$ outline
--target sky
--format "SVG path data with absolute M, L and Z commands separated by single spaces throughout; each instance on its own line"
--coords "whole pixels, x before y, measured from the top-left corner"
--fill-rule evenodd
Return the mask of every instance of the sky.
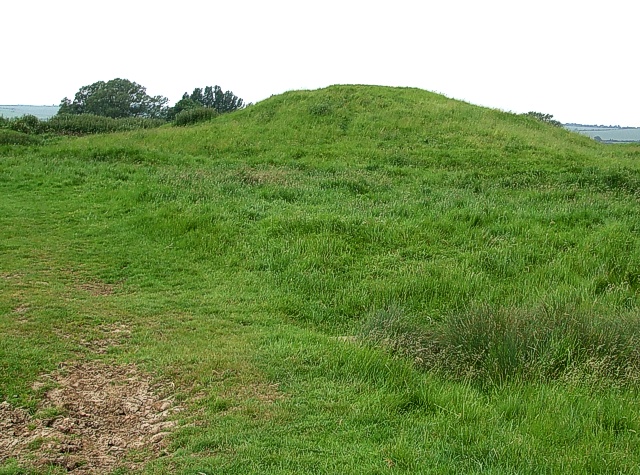
M 640 127 L 640 85 L 637 72 L 640 3 L 634 0 L 583 1 L 565 0 L 443 0 L 437 1 L 273 0 L 195 1 L 111 0 L 107 3 L 70 0 L 3 0 L 0 4 L 0 31 L 3 37 L 0 82 L 0 104 L 58 105 L 63 97 L 72 98 L 81 86 L 120 77 L 142 84 L 150 95 L 164 95 L 173 103 L 195 88 L 216 85 L 254 103 L 289 90 L 316 89 L 336 84 L 366 84 L 420 88 L 479 105 L 519 113 L 535 111 L 551 114 L 562 122 Z

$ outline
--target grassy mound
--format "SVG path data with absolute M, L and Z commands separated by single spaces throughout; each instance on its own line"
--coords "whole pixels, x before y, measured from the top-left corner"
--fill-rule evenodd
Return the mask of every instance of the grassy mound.
M 58 155 L 139 163 L 166 163 L 172 171 L 140 197 L 144 205 L 184 211 L 157 216 L 149 222 L 168 239 L 187 240 L 190 251 L 204 259 L 215 248 L 226 259 L 261 275 L 279 295 L 272 300 L 277 309 L 294 319 L 332 333 L 356 332 L 369 315 L 393 307 L 402 308 L 420 330 L 422 343 L 445 358 L 425 357 L 430 364 L 481 380 L 500 381 L 510 377 L 553 378 L 586 370 L 584 365 L 607 359 L 615 376 L 635 374 L 636 356 L 627 362 L 638 335 L 631 329 L 612 343 L 600 343 L 600 331 L 590 326 L 620 328 L 635 320 L 640 274 L 640 250 L 634 234 L 640 226 L 640 216 L 634 204 L 640 185 L 637 147 L 604 147 L 587 138 L 526 117 L 478 107 L 421 90 L 343 86 L 317 91 L 287 93 L 207 124 L 177 129 L 158 129 L 132 135 L 84 139 L 59 145 Z M 193 174 L 195 169 L 208 170 L 206 179 Z M 567 330 L 571 337 L 555 338 Z
M 147 473 L 632 473 L 640 464 L 637 380 L 640 267 L 639 146 L 609 146 L 526 117 L 478 107 L 419 90 L 361 86 L 337 86 L 317 91 L 290 92 L 203 123 L 82 137 L 63 137 L 42 147 L 0 147 L 0 399 L 41 414 L 42 390 L 32 384 L 67 360 L 140 365 L 145 372 L 172 381 L 172 399 L 184 405 L 183 423 L 168 438 L 171 455 L 149 464 Z M 0 471 L 24 473 L 11 459 Z

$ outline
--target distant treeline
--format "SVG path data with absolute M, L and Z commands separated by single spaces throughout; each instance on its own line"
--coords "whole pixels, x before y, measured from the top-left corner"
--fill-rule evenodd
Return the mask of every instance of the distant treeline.
M 23 145 L 40 143 L 49 136 L 64 135 L 77 136 L 155 128 L 167 124 L 182 126 L 210 120 L 221 114 L 245 108 L 244 102 L 230 91 L 223 92 L 219 86 L 196 88 L 190 96 L 187 92 L 173 107 L 166 107 L 167 99 L 161 96 L 147 96 L 145 88 L 128 80 L 116 79 L 106 82 L 100 82 L 81 88 L 72 101 L 67 98 L 63 99 L 59 108 L 55 107 L 56 113 L 43 118 L 33 114 L 16 115 L 17 110 L 28 111 L 30 107 L 18 106 L 4 106 L 14 117 L 4 117 L 0 108 L 0 144 Z
M 636 127 L 632 127 L 616 125 L 595 125 L 589 124 L 569 123 L 565 123 L 564 126 L 568 128 L 585 128 L 608 129 L 640 129 L 640 128 Z
M 219 114 L 230 112 L 246 107 L 244 101 L 230 91 L 223 91 L 219 85 L 197 88 L 189 95 L 186 91 L 180 100 L 172 107 L 167 106 L 169 99 L 161 95 L 151 96 L 146 92 L 146 88 L 137 83 L 125 79 L 117 78 L 106 82 L 100 81 L 80 88 L 72 100 L 67 97 L 63 98 L 60 104 L 59 114 L 79 115 L 90 114 L 118 119 L 131 117 L 157 119 L 172 121 L 183 111 L 197 109 L 211 109 Z
M 180 126 L 211 120 L 219 115 L 241 109 L 245 107 L 245 102 L 230 91 L 223 91 L 220 86 L 208 86 L 204 88 L 197 88 L 190 94 L 185 92 L 180 100 L 172 107 L 167 106 L 168 99 L 163 96 L 149 96 L 143 86 L 129 80 L 117 78 L 106 82 L 100 81 L 80 88 L 72 100 L 66 97 L 61 101 L 60 106 L 0 106 L 0 144 L 34 144 L 51 135 L 83 135 L 126 131 L 153 128 L 169 123 Z

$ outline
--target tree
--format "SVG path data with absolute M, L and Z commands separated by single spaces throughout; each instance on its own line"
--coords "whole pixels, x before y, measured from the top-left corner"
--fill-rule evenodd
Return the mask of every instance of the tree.
M 546 114 L 538 112 L 531 111 L 523 115 L 528 116 L 557 127 L 562 127 L 562 123 L 558 121 L 553 119 L 553 115 L 549 114 Z
M 241 109 L 245 107 L 244 100 L 234 95 L 232 91 L 223 92 L 220 86 L 208 86 L 204 88 L 195 88 L 190 96 L 186 91 L 180 100 L 168 111 L 167 116 L 172 121 L 177 114 L 185 110 L 193 109 L 198 107 L 202 107 L 215 109 L 219 113 L 226 113 Z
M 202 103 L 195 101 L 190 98 L 189 94 L 185 92 L 181 100 L 180 100 L 172 107 L 168 108 L 166 115 L 167 120 L 174 120 L 179 113 L 184 111 L 203 107 Z
M 143 86 L 125 79 L 116 78 L 106 82 L 99 81 L 90 85 L 81 87 L 72 101 L 66 97 L 62 100 L 58 114 L 92 114 L 114 118 L 134 117 L 157 118 L 163 118 L 166 113 L 167 98 L 162 96 L 149 96 Z
M 204 88 L 203 105 L 206 107 L 210 107 L 215 109 L 220 113 L 230 112 L 244 108 L 244 100 L 234 95 L 230 90 L 223 93 L 221 87 L 216 85 L 212 87 L 208 86 Z

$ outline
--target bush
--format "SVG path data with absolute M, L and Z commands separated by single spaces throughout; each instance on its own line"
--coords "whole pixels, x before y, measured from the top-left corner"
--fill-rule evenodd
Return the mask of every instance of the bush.
M 31 145 L 38 144 L 41 142 L 39 138 L 35 136 L 12 130 L 8 129 L 0 128 L 0 145 Z
M 47 121 L 48 128 L 51 132 L 62 135 L 83 135 L 135 130 L 159 127 L 165 123 L 164 121 L 159 119 L 137 118 L 127 118 L 115 119 L 108 117 L 89 114 L 71 115 L 73 114 L 60 114 L 53 117 Z
M 22 115 L 24 116 L 13 118 L 5 118 L 0 116 L 0 128 L 4 129 L 8 129 L 25 134 L 37 134 L 45 132 L 47 128 L 46 123 L 39 120 L 35 115 Z
M 553 119 L 553 115 L 532 111 L 522 115 L 524 115 L 535 119 L 548 124 L 558 127 L 562 127 L 564 125 L 558 121 Z
M 175 118 L 175 125 L 179 126 L 183 126 L 190 125 L 211 120 L 217 117 L 219 114 L 215 109 L 202 107 L 198 108 L 185 110 L 177 114 Z

